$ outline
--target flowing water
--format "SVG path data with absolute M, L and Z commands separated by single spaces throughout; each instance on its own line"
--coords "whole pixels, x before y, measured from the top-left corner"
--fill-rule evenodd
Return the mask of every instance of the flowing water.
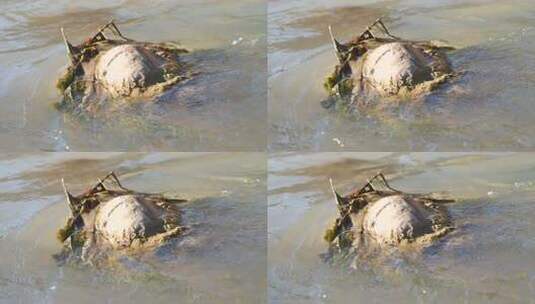
M 519 303 L 535 303 L 535 224 L 532 217 L 535 212 L 535 155 L 530 153 L 506 154 L 413 153 L 339 153 L 300 154 L 294 153 L 270 155 L 268 185 L 268 293 L 271 303 Z M 419 254 L 406 253 L 376 265 L 355 269 L 346 265 L 326 264 L 319 256 L 328 249 L 322 235 L 338 214 L 327 178 L 332 177 L 339 192 L 345 194 L 364 186 L 365 180 L 379 171 L 385 172 L 393 187 L 408 192 L 447 191 L 457 202 L 448 206 L 456 228 L 453 232 Z
M 495 151 L 526 150 L 535 146 L 533 135 L 535 128 L 532 119 L 535 114 L 535 85 L 535 6 L 528 0 L 501 1 L 495 0 L 439 1 L 417 0 L 395 1 L 367 1 L 333 0 L 328 2 L 313 0 L 291 0 L 287 1 L 269 1 L 268 20 L 269 120 L 270 130 L 269 147 L 271 151 L 288 150 L 327 151 L 469 151 L 478 150 Z M 327 30 L 331 24 L 336 37 L 343 41 L 361 33 L 366 26 L 382 15 L 394 35 L 413 40 L 444 40 L 459 48 L 449 54 L 452 66 L 464 75 L 438 91 L 422 106 L 405 105 L 385 113 L 385 117 L 370 116 L 363 112 L 349 116 L 324 110 L 319 104 L 327 95 L 323 88 L 323 79 L 333 71 L 336 60 Z
M 145 154 L 131 153 L 42 153 L 24 155 L 6 154 L 0 155 L 0 284 L 0 303 L 132 303 L 133 298 L 138 303 L 266 303 L 266 167 L 265 153 L 198 154 L 176 153 Z M 154 251 L 122 260 L 125 269 L 119 273 L 85 267 L 59 266 L 51 256 L 62 249 L 55 236 L 57 229 L 61 227 L 69 213 L 59 180 L 63 177 L 70 190 L 77 195 L 112 169 L 120 173 L 122 182 L 127 187 L 142 192 L 160 192 L 190 200 L 182 207 L 184 224 L 190 228 L 190 233 Z
M 261 0 L 192 0 L 180 1 L 174 0 L 142 1 L 134 0 L 94 1 L 40 0 L 5 0 L 0 3 L 0 112 L 1 117 L 0 134 L 3 150 L 16 151 L 37 151 L 41 150 L 66 151 L 215 151 L 264 151 L 266 138 L 266 3 Z M 123 115 L 133 120 L 128 124 L 119 124 L 112 121 L 81 121 L 57 111 L 52 105 L 62 99 L 54 83 L 68 63 L 59 29 L 63 26 L 70 41 L 77 45 L 111 19 L 115 20 L 125 36 L 136 40 L 156 42 L 178 42 L 195 54 L 200 75 L 194 83 L 166 102 L 136 109 L 127 109 Z

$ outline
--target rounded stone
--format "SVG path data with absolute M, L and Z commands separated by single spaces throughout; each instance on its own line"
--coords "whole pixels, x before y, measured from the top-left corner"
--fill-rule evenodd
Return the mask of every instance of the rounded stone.
M 132 195 L 124 195 L 112 199 L 101 205 L 95 219 L 95 229 L 114 247 L 128 247 L 136 239 L 142 239 L 159 233 L 163 231 L 163 221 L 156 210 L 145 204 L 142 199 Z
M 395 42 L 382 45 L 371 51 L 369 53 L 364 60 L 363 65 L 362 75 L 381 95 L 396 95 L 402 87 L 412 88 L 419 84 L 433 79 L 432 70 L 429 66 L 429 60 L 423 52 L 407 43 Z
M 420 205 L 407 199 L 400 195 L 394 195 L 379 199 L 368 208 L 363 222 L 364 229 L 376 240 L 381 243 L 392 244 L 396 244 L 404 240 L 410 240 L 431 232 L 431 214 Z
M 95 71 L 97 79 L 112 96 L 131 96 L 134 90 L 141 90 L 157 83 L 161 81 L 162 74 L 161 67 L 161 60 L 141 47 L 129 44 L 126 44 L 114 47 L 104 53 L 98 60 Z

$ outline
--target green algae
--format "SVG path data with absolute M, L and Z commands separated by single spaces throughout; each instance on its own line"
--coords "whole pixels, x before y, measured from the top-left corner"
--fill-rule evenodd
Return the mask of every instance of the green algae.
M 74 230 L 73 219 L 71 218 L 69 218 L 62 229 L 61 227 L 57 232 L 57 236 L 56 234 L 57 239 L 61 242 L 63 242 L 67 239 L 73 234 Z
M 73 68 L 69 67 L 65 72 L 57 81 L 56 86 L 58 90 L 62 93 L 64 93 L 67 89 L 73 82 L 75 78 L 75 73 Z

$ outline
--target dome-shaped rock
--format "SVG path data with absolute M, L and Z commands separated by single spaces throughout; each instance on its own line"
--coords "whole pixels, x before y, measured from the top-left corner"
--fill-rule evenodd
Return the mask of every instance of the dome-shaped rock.
M 96 67 L 96 77 L 112 96 L 131 96 L 135 90 L 143 89 L 162 81 L 162 71 L 161 69 L 162 61 L 140 47 L 133 45 L 125 44 L 113 48 L 105 52 L 98 60 Z
M 428 233 L 432 232 L 430 215 L 432 214 L 410 199 L 399 195 L 394 195 L 382 198 L 373 203 L 368 209 L 364 217 L 363 224 L 364 229 L 378 242 L 388 244 L 395 244 L 405 239 L 413 239 Z
M 433 79 L 432 70 L 428 65 L 429 61 L 421 50 L 417 49 L 406 43 L 395 42 L 384 44 L 369 52 L 364 61 L 362 75 L 381 95 L 395 95 L 404 87 L 410 88 L 422 83 Z
M 164 231 L 163 226 L 163 220 L 161 219 L 160 212 L 143 202 L 142 198 L 131 195 L 124 195 L 113 198 L 101 205 L 96 216 L 95 223 L 95 227 L 110 244 L 115 247 L 128 247 L 136 239 L 144 239 Z

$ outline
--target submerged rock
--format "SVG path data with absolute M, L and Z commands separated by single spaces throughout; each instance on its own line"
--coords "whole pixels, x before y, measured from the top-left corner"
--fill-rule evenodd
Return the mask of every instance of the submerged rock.
M 72 213 L 64 227 L 58 231 L 58 238 L 64 245 L 63 251 L 55 257 L 60 261 L 79 261 L 94 264 L 105 262 L 108 253 L 126 250 L 130 252 L 160 246 L 170 239 L 181 235 L 185 228 L 180 225 L 180 211 L 176 205 L 186 201 L 184 200 L 167 198 L 160 194 L 143 193 L 134 191 L 123 187 L 114 173 L 112 172 L 87 191 L 78 196 L 73 196 L 64 188 L 67 201 Z
M 155 235 L 165 232 L 163 216 L 164 211 L 147 202 L 143 197 L 132 195 L 123 195 L 114 198 L 102 204 L 96 214 L 95 219 L 95 229 L 100 232 L 103 238 L 115 248 L 124 248 L 132 246 L 134 242 L 145 240 Z
M 393 195 L 381 198 L 371 204 L 367 209 L 367 213 L 363 220 L 362 229 L 366 231 L 374 240 L 382 244 L 388 244 L 395 245 L 405 240 L 413 240 L 427 234 L 433 233 L 432 224 L 435 214 L 431 212 L 423 205 L 412 198 L 401 195 Z
M 399 93 L 402 88 L 410 88 L 422 83 L 433 79 L 432 70 L 428 65 L 428 61 L 423 52 L 407 43 L 394 42 L 382 45 L 371 51 L 364 59 L 362 73 L 362 77 L 367 81 L 382 95 L 394 95 Z
M 77 46 L 73 46 L 62 33 L 69 57 L 70 63 L 63 75 L 57 82 L 57 86 L 63 95 L 63 100 L 56 105 L 62 111 L 90 114 L 95 114 L 103 102 L 107 104 L 112 104 L 119 99 L 131 99 L 142 98 L 146 100 L 155 100 L 161 94 L 171 87 L 192 77 L 192 67 L 180 59 L 189 52 L 171 43 L 160 43 L 140 42 L 124 37 L 113 21 L 98 30 L 96 34 Z
M 408 245 L 419 247 L 431 244 L 435 240 L 445 235 L 453 229 L 449 214 L 444 204 L 454 202 L 449 199 L 440 197 L 436 194 L 411 194 L 402 192 L 391 187 L 382 174 L 377 174 L 360 190 L 343 197 L 333 190 L 340 214 L 335 223 L 325 234 L 325 238 L 330 244 L 331 251 L 343 251 L 349 249 L 354 249 L 358 255 L 367 255 L 373 250 L 378 249 L 380 253 L 385 247 L 398 247 Z
M 147 88 L 156 84 L 163 80 L 161 67 L 163 64 L 163 60 L 139 46 L 128 44 L 124 44 L 113 48 L 106 52 L 97 60 L 96 67 L 96 79 L 100 82 L 110 95 L 114 97 L 125 96 L 133 96 L 140 95 L 143 88 Z
M 324 85 L 331 97 L 322 103 L 325 107 L 329 107 L 340 101 L 355 106 L 363 107 L 368 106 L 371 99 L 378 96 L 382 98 L 381 102 L 389 102 L 388 97 L 419 98 L 431 92 L 454 75 L 446 55 L 445 51 L 453 48 L 431 41 L 412 41 L 401 39 L 390 34 L 379 18 L 360 35 L 345 44 L 340 43 L 331 35 L 339 63 L 332 74 L 327 79 Z M 382 31 L 385 37 L 380 37 L 373 33 L 372 28 Z

